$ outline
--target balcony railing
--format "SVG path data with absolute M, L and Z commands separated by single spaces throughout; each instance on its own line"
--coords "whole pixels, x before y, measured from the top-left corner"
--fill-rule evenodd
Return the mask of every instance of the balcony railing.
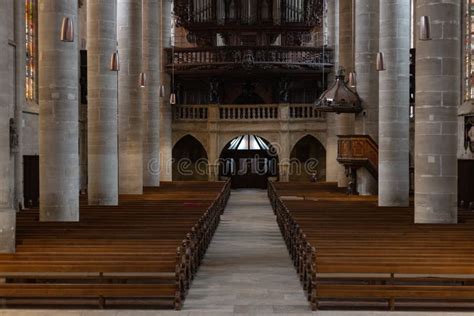
M 228 122 L 235 121 L 273 121 L 285 119 L 292 120 L 312 120 L 321 121 L 325 119 L 324 113 L 318 111 L 310 104 L 266 104 L 262 105 L 177 105 L 173 107 L 173 116 L 175 121 L 206 121 L 210 119 Z
M 174 107 L 174 119 L 177 120 L 207 120 L 208 118 L 208 110 L 207 106 L 197 105 L 180 105 Z
M 325 118 L 324 113 L 319 111 L 311 104 L 305 104 L 301 105 L 290 105 L 289 111 L 289 115 L 290 119 L 323 119 Z
M 175 73 L 184 72 L 191 70 L 196 71 L 223 70 L 227 71 L 232 70 L 242 70 L 246 71 L 254 69 L 265 71 L 277 70 L 282 71 L 309 71 L 316 72 L 328 71 L 333 65 L 333 54 L 332 50 L 327 48 L 303 47 L 278 47 L 274 46 L 264 47 L 227 46 L 225 47 L 199 48 L 175 48 L 174 50 L 168 49 L 168 54 L 167 67 L 169 71 L 174 66 Z
M 237 106 L 230 105 L 219 108 L 219 118 L 222 120 L 267 120 L 278 119 L 279 116 L 278 105 L 235 105 Z

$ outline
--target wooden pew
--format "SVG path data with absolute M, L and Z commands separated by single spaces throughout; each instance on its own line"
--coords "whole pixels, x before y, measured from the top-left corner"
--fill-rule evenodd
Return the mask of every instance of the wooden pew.
M 56 307 L 135 308 L 171 308 L 180 309 L 193 278 L 196 273 L 217 226 L 230 193 L 230 183 L 165 183 L 159 188 L 145 188 L 144 196 L 120 196 L 120 206 L 88 206 L 85 199 L 81 200 L 80 223 L 42 223 L 38 221 L 38 209 L 20 211 L 17 220 L 17 254 L 0 254 L 0 298 L 3 298 L 4 307 Z
M 313 309 L 370 309 L 374 308 L 403 309 L 461 309 L 474 310 L 474 237 L 474 214 L 460 209 L 460 225 L 413 225 L 413 206 L 405 208 L 378 207 L 376 197 L 356 197 L 344 195 L 334 184 L 306 184 L 270 183 L 268 194 L 284 239 Z M 303 198 L 294 199 L 295 195 Z

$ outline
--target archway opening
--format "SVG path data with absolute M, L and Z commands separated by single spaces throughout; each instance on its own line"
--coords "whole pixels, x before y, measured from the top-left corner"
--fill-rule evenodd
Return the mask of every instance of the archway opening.
M 317 180 L 318 181 L 326 181 L 326 150 L 319 140 L 309 134 L 299 140 L 295 145 L 290 155 L 290 161 L 291 159 L 289 174 L 289 180 L 293 182 L 305 182 Z
M 278 157 L 275 149 L 267 140 L 255 135 L 241 135 L 228 143 L 224 148 L 221 154 L 220 161 L 219 172 L 220 180 L 231 179 L 233 188 L 267 188 L 267 182 L 269 178 L 278 179 Z
M 205 149 L 197 139 L 190 135 L 186 135 L 178 141 L 173 148 L 172 155 L 173 160 L 172 165 L 172 177 L 173 181 L 208 181 L 208 157 Z

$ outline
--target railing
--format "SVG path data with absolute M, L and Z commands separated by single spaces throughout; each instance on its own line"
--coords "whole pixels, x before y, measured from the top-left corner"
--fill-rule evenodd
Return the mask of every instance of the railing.
M 309 104 L 310 105 L 307 104 L 303 105 L 290 105 L 289 114 L 290 119 L 312 119 L 314 118 L 319 119 L 323 119 L 325 118 L 324 113 L 317 110 L 313 105 Z
M 236 106 L 230 105 L 228 106 L 222 106 L 219 110 L 219 118 L 222 120 L 269 120 L 278 119 L 279 116 L 278 105 L 240 105 Z
M 173 106 L 173 119 L 176 121 L 206 121 L 210 119 L 228 122 L 233 121 L 276 121 L 280 120 L 301 121 L 309 120 L 314 121 L 324 121 L 325 117 L 324 113 L 317 111 L 312 104 L 258 104 L 256 105 L 177 105 Z
M 280 66 L 290 71 L 291 66 L 321 71 L 325 67 L 332 67 L 333 63 L 333 55 L 332 50 L 312 47 L 278 47 L 274 46 L 264 47 L 230 46 L 225 47 L 197 48 L 175 48 L 174 50 L 168 49 L 168 53 L 167 68 L 175 66 L 175 71 L 179 71 L 191 67 L 197 70 L 207 70 L 207 68 L 201 69 L 194 67 L 215 65 L 216 67 L 225 66 L 231 64 L 240 64 L 244 68 L 249 68 L 257 66 L 264 66 L 267 68 L 272 65 L 276 67 Z
M 207 120 L 208 118 L 208 110 L 207 106 L 195 105 L 180 105 L 175 107 L 174 108 L 174 119 L 177 120 Z

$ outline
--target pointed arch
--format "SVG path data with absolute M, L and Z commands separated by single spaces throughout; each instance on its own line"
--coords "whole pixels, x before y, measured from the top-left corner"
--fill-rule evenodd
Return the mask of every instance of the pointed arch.
M 307 134 L 300 138 L 294 145 L 290 153 L 290 181 L 299 182 L 308 182 L 314 173 L 319 181 L 326 181 L 326 150 L 323 144 L 314 136 L 310 134 Z
M 173 171 L 172 173 L 173 181 L 208 181 L 208 154 L 202 143 L 195 137 L 190 134 L 186 134 L 177 141 L 173 147 L 172 154 L 173 162 L 172 160 Z

